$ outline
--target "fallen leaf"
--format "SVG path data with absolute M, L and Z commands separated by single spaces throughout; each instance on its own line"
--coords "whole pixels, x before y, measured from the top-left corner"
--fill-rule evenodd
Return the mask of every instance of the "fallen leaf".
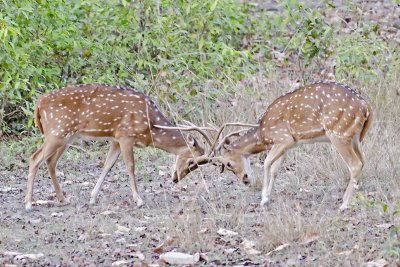
M 179 240 L 180 239 L 176 236 L 172 237 L 167 237 L 167 238 L 164 242 L 159 245 L 154 249 L 153 250 L 154 253 L 160 254 L 164 252 L 164 248 L 167 246 L 169 246 L 173 244 L 174 242 Z
M 111 234 L 105 233 L 101 233 L 97 235 L 100 237 L 104 237 L 111 236 Z
M 1 254 L 5 256 L 13 256 L 22 255 L 23 253 L 11 251 L 5 251 L 0 253 Z
M 358 244 L 357 246 L 356 244 L 351 250 L 347 250 L 338 252 L 335 254 L 340 255 L 347 255 L 345 256 L 349 255 L 359 248 Z
M 36 205 L 43 205 L 50 204 L 54 204 L 55 202 L 51 200 L 38 200 L 36 201 L 35 201 L 31 204 Z
M 129 265 L 132 261 L 123 260 L 119 260 L 114 262 L 110 265 L 113 266 L 118 266 L 125 265 Z
M 124 226 L 117 224 L 116 223 L 117 231 L 124 233 L 128 233 L 130 230 L 130 229 Z
M 40 254 L 23 254 L 15 256 L 14 259 L 17 260 L 25 259 L 26 258 L 34 260 L 38 259 L 45 256 L 44 255 L 43 253 L 38 253 Z
M 122 238 L 117 239 L 115 242 L 118 243 L 126 243 L 126 239 L 122 237 Z
M 241 242 L 239 246 L 246 254 L 251 255 L 257 255 L 261 253 L 261 252 L 253 248 L 255 246 L 254 242 L 244 239 L 243 242 Z
M 367 262 L 364 266 L 369 267 L 384 267 L 389 265 L 389 263 L 384 259 L 378 259 L 380 260 L 371 261 Z
M 167 171 L 159 170 L 158 175 L 160 176 L 167 175 L 168 174 L 169 176 L 169 172 Z
M 388 229 L 394 225 L 391 223 L 386 223 L 384 224 L 377 224 L 376 227 L 381 228 Z
M 146 230 L 148 228 L 146 227 L 135 227 L 134 231 L 138 232 L 142 232 Z
M 19 190 L 16 188 L 8 187 L 4 187 L 6 188 L 0 188 L 0 192 L 5 193 L 10 192 L 14 192 Z
M 179 252 L 166 252 L 168 253 L 161 254 L 159 258 L 166 261 L 167 263 L 172 264 L 188 264 L 192 265 L 198 262 L 200 258 L 200 254 L 198 253 L 197 253 L 193 255 L 188 254 Z
M 136 252 L 131 255 L 143 261 L 145 258 L 144 254 L 141 252 Z
M 82 187 L 92 187 L 94 184 L 91 182 L 86 182 L 88 181 L 84 182 L 81 183 Z
M 345 256 L 349 255 L 355 251 L 352 249 L 351 250 L 347 250 L 335 253 L 337 254 L 335 255 L 347 255 Z
M 310 243 L 315 242 L 319 237 L 319 233 L 315 232 L 308 232 L 297 241 L 302 245 L 306 245 Z
M 99 214 L 107 216 L 113 214 L 114 214 L 116 213 L 110 210 L 107 210 L 102 212 Z
M 220 235 L 225 236 L 234 236 L 238 235 L 238 233 L 233 231 L 221 228 L 216 232 Z
M 199 234 L 203 234 L 207 232 L 208 232 L 208 228 L 204 227 L 206 228 L 203 228 L 199 231 L 198 232 Z
M 85 242 L 88 236 L 86 235 L 88 234 L 83 234 L 79 236 L 78 241 L 83 242 Z
M 228 249 L 223 250 L 228 254 L 232 254 L 234 252 L 238 250 L 235 248 L 230 248 Z
M 273 250 L 267 253 L 266 255 L 270 255 L 271 253 L 276 252 L 282 250 L 290 245 L 290 243 L 287 243 L 283 244 L 277 247 Z
M 41 218 L 37 218 L 39 219 L 32 219 L 30 222 L 33 224 L 37 224 L 41 223 L 42 219 L 41 221 Z

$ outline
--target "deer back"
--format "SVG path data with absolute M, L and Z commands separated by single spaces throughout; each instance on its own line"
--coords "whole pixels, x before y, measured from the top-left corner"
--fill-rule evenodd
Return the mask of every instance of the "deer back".
M 128 136 L 140 138 L 146 143 L 151 141 L 150 131 L 152 124 L 168 125 L 172 125 L 165 117 L 150 98 L 143 94 L 132 89 L 118 86 L 98 85 L 91 84 L 85 85 L 72 86 L 63 88 L 58 91 L 47 94 L 43 96 L 39 99 L 36 112 L 37 123 L 45 135 L 51 135 L 63 137 L 68 137 L 77 134 L 84 136 L 97 137 L 115 137 Z
M 283 141 L 287 138 L 293 138 L 299 140 L 323 138 L 326 134 L 344 138 L 353 138 L 355 135 L 360 134 L 365 122 L 371 114 L 371 108 L 358 92 L 345 85 L 332 82 L 320 82 L 297 89 L 282 96 L 275 100 L 267 109 L 260 121 L 260 132 L 262 139 L 266 142 Z

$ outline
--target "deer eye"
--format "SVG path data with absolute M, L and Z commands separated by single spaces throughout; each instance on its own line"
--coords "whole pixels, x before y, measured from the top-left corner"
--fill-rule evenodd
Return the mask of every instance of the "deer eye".
M 227 165 L 228 168 L 232 168 L 232 166 L 230 162 L 228 162 Z

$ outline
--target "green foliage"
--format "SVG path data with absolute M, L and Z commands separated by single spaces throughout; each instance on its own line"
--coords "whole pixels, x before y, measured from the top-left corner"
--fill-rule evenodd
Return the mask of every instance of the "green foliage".
M 234 1 L 225 0 L 215 1 L 143 1 L 138 2 L 121 0 L 107 1 L 98 1 L 90 0 L 82 1 L 44 0 L 40 1 L 24 0 L 22 1 L 1 1 L 0 6 L 0 40 L 1 44 L 0 59 L 0 88 L 2 103 L 0 122 L 4 131 L 11 129 L 21 131 L 32 124 L 32 113 L 34 103 L 39 94 L 70 84 L 96 82 L 115 83 L 124 83 L 127 78 L 140 90 L 152 93 L 161 98 L 167 97 L 170 101 L 180 101 L 184 104 L 195 103 L 207 80 L 213 81 L 206 98 L 211 98 L 221 89 L 226 89 L 225 81 L 229 80 L 238 81 L 251 71 L 250 54 L 240 49 L 241 41 L 246 31 L 246 22 L 245 10 Z M 5 113 L 10 114 L 6 119 L 8 125 L 1 122 Z
M 366 199 L 363 195 L 358 195 L 357 200 L 360 204 L 369 209 L 377 207 L 381 207 L 384 213 L 389 215 L 390 219 L 390 223 L 391 225 L 388 232 L 387 245 L 388 249 L 388 253 L 392 256 L 400 257 L 400 216 L 399 218 L 400 212 L 400 201 L 390 204 L 390 205 L 386 202 L 373 199 Z
M 399 51 L 380 36 L 378 25 L 363 21 L 357 21 L 357 27 L 350 32 L 344 32 L 340 23 L 334 23 L 326 15 L 335 8 L 330 1 L 323 2 L 316 8 L 296 0 L 286 0 L 277 5 L 277 11 L 271 12 L 251 2 L 240 3 L 235 0 L 196 0 L 192 1 L 170 0 L 114 0 L 106 1 L 84 0 L 0 0 L 0 132 L 20 132 L 31 129 L 34 105 L 39 95 L 69 84 L 97 82 L 115 84 L 127 83 L 152 96 L 161 106 L 172 102 L 175 117 L 188 117 L 192 120 L 200 119 L 205 108 L 212 108 L 216 96 L 233 92 L 235 84 L 256 72 L 272 71 L 279 73 L 284 69 L 297 71 L 306 82 L 315 78 L 314 74 L 325 68 L 324 62 L 335 62 L 337 80 L 357 80 L 365 83 L 384 75 L 397 75 L 399 67 Z M 348 9 L 358 11 L 356 6 L 350 3 Z

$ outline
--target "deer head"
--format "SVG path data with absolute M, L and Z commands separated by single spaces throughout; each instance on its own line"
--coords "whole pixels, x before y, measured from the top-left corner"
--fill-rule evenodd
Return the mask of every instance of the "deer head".
M 177 155 L 176 159 L 175 168 L 173 171 L 172 176 L 173 182 L 176 183 L 183 179 L 186 175 L 198 168 L 199 164 L 197 164 L 195 159 L 200 157 L 200 156 L 204 155 L 204 150 L 193 137 L 190 133 L 186 138 L 187 146 L 181 153 Z
M 251 167 L 249 158 L 250 154 L 246 154 L 236 149 L 235 144 L 231 145 L 232 141 L 231 140 L 233 136 L 237 136 L 245 130 L 236 131 L 225 136 L 217 147 L 215 148 L 217 142 L 224 129 L 228 126 L 236 126 L 249 127 L 253 128 L 259 125 L 240 123 L 225 123 L 219 130 L 212 146 L 210 154 L 220 154 L 212 159 L 213 162 L 219 162 L 221 165 L 221 174 L 226 169 L 234 173 L 244 184 L 248 185 L 253 179 L 253 175 Z M 249 131 L 244 135 L 248 135 L 250 131 Z

